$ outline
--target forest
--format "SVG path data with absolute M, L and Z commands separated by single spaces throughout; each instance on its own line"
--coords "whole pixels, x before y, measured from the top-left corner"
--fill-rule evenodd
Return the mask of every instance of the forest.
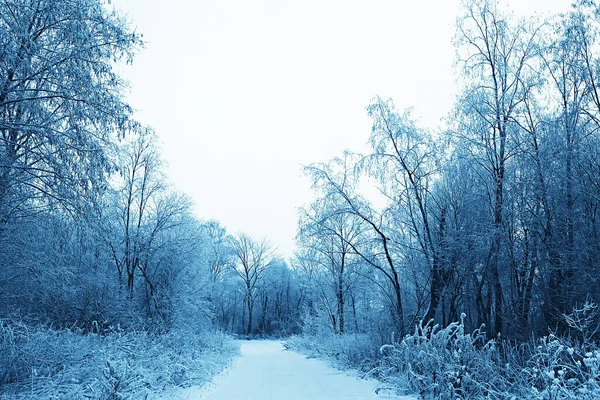
M 376 96 L 365 107 L 373 128 L 364 134 L 370 153 L 347 151 L 326 163 L 307 163 L 303 171 L 312 181 L 313 201 L 299 209 L 295 255 L 285 259 L 269 239 L 227 230 L 219 221 L 196 218 L 191 199 L 174 188 L 165 171 L 157 132 L 137 121 L 126 99 L 128 84 L 117 72 L 143 50 L 145 42 L 117 9 L 102 0 L 1 0 L 0 5 L 0 399 L 53 398 L 149 398 L 169 388 L 201 384 L 226 366 L 238 353 L 233 339 L 283 338 L 289 348 L 383 381 L 395 391 L 427 398 L 460 399 L 494 398 L 591 399 L 600 398 L 600 93 L 600 5 L 594 0 L 578 0 L 561 14 L 548 17 L 517 18 L 494 0 L 465 0 L 456 27 L 455 45 L 458 96 L 443 128 L 433 131 L 421 127 L 409 110 L 397 110 L 392 99 Z

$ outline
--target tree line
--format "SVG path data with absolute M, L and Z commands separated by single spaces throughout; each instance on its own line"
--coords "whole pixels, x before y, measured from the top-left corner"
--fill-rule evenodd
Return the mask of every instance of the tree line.
M 372 121 L 368 155 L 348 152 L 328 162 L 309 165 L 305 170 L 312 180 L 315 200 L 301 210 L 296 264 L 309 284 L 316 311 L 332 332 L 369 331 L 382 324 L 402 336 L 420 321 L 434 321 L 444 327 L 466 314 L 465 325 L 470 331 L 480 328 L 491 336 L 525 339 L 534 334 L 579 334 L 567 317 L 575 310 L 598 302 L 599 223 L 598 218 L 599 194 L 600 60 L 598 56 L 599 8 L 595 1 L 576 1 L 566 13 L 548 18 L 517 19 L 496 1 L 466 1 L 457 23 L 455 43 L 460 86 L 459 95 L 443 130 L 422 129 L 408 111 L 397 110 L 391 100 L 376 96 L 366 109 Z M 380 312 L 379 323 L 372 322 L 374 310 Z
M 432 320 L 445 327 L 465 315 L 466 328 L 518 339 L 549 332 L 576 334 L 568 317 L 575 307 L 592 312 L 598 300 L 597 264 L 600 254 L 597 211 L 600 194 L 599 140 L 600 113 L 597 3 L 579 0 L 566 13 L 545 19 L 517 19 L 492 0 L 465 2 L 455 40 L 461 92 L 443 130 L 422 129 L 408 111 L 398 111 L 391 100 L 376 96 L 366 109 L 372 120 L 368 154 L 346 153 L 325 163 L 311 164 L 304 169 L 313 182 L 314 200 L 300 209 L 296 255 L 285 261 L 268 241 L 228 232 L 217 221 L 200 221 L 193 215 L 190 199 L 173 189 L 164 174 L 155 132 L 136 121 L 125 99 L 126 84 L 115 71 L 115 62 L 131 62 L 144 43 L 117 11 L 100 1 L 5 0 L 0 9 L 0 317 L 101 332 L 117 329 L 169 329 L 175 326 L 215 325 L 238 334 L 287 334 L 313 330 L 378 334 L 385 343 L 393 332 L 401 338 L 420 322 Z
M 152 129 L 136 121 L 126 98 L 127 84 L 116 71 L 116 64 L 129 64 L 144 45 L 142 38 L 110 3 L 97 0 L 60 1 L 46 0 L 8 0 L 0 2 L 0 318 L 105 334 L 115 330 L 155 330 L 161 332 L 177 327 L 222 326 L 232 333 L 285 332 L 297 328 L 296 312 L 300 298 L 291 273 L 272 245 L 243 234 L 231 235 L 216 221 L 199 221 L 193 214 L 190 198 L 174 190 L 164 173 L 157 136 Z

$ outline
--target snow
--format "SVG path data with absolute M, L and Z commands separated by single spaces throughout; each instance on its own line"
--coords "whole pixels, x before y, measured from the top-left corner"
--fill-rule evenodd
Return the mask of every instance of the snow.
M 378 395 L 374 391 L 382 386 L 378 381 L 360 379 L 345 372 L 335 370 L 319 360 L 306 358 L 298 353 L 284 350 L 283 343 L 279 341 L 263 340 L 259 341 L 240 341 L 241 355 L 231 366 L 213 380 L 202 387 L 193 387 L 180 390 L 175 394 L 171 394 L 168 398 L 182 400 L 277 400 L 281 399 L 292 400 L 307 399 L 318 400 L 357 399 L 370 400 L 381 399 L 415 400 L 415 397 L 397 396 L 385 393 L 383 386 Z

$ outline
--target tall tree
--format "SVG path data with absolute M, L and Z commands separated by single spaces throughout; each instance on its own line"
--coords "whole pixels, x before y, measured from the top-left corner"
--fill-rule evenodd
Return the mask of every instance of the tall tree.
M 422 131 L 418 129 L 408 114 L 400 115 L 396 110 L 391 100 L 384 100 L 378 97 L 367 108 L 373 122 L 370 142 L 373 152 L 369 157 L 371 174 L 379 181 L 381 191 L 396 207 L 395 212 L 406 216 L 406 222 L 421 251 L 429 270 L 431 283 L 429 307 L 424 317 L 426 321 L 435 318 L 444 288 L 444 275 L 440 242 L 444 241 L 446 226 L 446 210 L 443 206 L 436 216 L 432 211 L 436 199 L 431 199 L 431 182 L 435 180 L 438 171 L 434 162 L 436 155 L 432 143 Z
M 491 230 L 490 245 L 484 270 L 477 285 L 477 303 L 480 322 L 487 322 L 492 333 L 501 333 L 504 323 L 503 294 L 500 259 L 503 237 L 507 163 L 518 151 L 516 136 L 519 128 L 516 119 L 525 98 L 537 82 L 529 78 L 530 64 L 539 51 L 535 41 L 539 29 L 532 29 L 523 22 L 513 23 L 508 16 L 502 15 L 495 0 L 467 1 L 465 15 L 458 21 L 458 37 L 459 49 L 466 85 L 459 106 L 466 121 L 461 130 L 461 139 L 474 155 L 478 164 L 486 170 L 490 177 L 489 189 L 491 196 Z M 483 293 L 487 288 L 487 302 Z
M 119 60 L 130 60 L 141 43 L 139 35 L 131 31 L 119 14 L 109 11 L 104 2 L 97 0 L 69 1 L 39 0 L 5 0 L 0 5 L 0 221 L 55 204 L 73 211 L 88 204 L 94 192 L 104 187 L 105 172 L 111 167 L 107 156 L 111 142 L 120 134 L 136 126 L 131 119 L 131 110 L 124 100 L 124 83 L 114 71 L 114 61 Z

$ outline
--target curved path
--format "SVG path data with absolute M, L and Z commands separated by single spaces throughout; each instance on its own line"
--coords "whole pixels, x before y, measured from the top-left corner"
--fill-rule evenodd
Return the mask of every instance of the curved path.
M 263 340 L 265 341 L 240 341 L 242 355 L 232 365 L 210 383 L 201 388 L 193 387 L 180 391 L 175 398 L 190 400 L 296 400 L 302 399 L 321 400 L 357 399 L 366 400 L 398 399 L 413 400 L 413 397 L 403 397 L 380 393 L 376 395 L 375 390 L 379 385 L 378 381 L 358 379 L 346 373 L 335 370 L 319 360 L 311 359 L 292 351 L 285 351 L 281 342 Z

